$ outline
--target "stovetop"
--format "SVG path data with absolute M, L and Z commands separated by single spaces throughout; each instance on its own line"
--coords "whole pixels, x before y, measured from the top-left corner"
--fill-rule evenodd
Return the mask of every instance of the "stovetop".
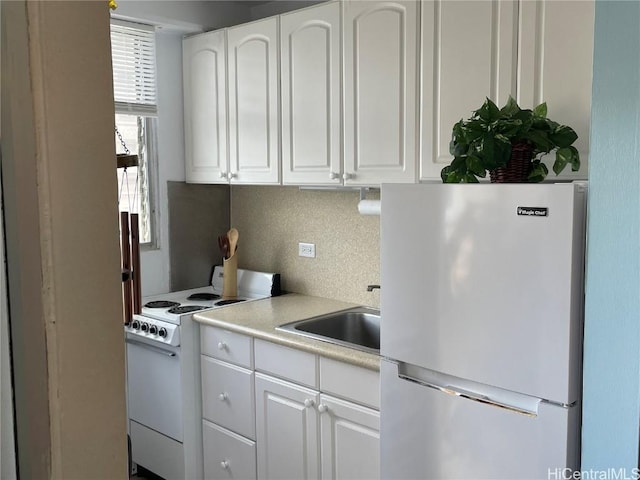
M 179 325 L 183 316 L 189 316 L 198 311 L 209 309 L 222 308 L 242 302 L 260 299 L 279 294 L 279 275 L 271 273 L 260 272 L 238 269 L 238 296 L 231 298 L 222 298 L 223 278 L 223 270 L 221 266 L 215 266 L 210 285 L 192 289 L 147 297 L 142 298 L 142 310 L 140 315 L 134 315 L 134 319 L 138 317 L 146 317 Z

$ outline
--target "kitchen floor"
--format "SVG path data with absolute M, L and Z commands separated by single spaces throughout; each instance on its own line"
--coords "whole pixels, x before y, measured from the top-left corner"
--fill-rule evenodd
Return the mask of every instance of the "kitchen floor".
M 138 470 L 136 474 L 131 476 L 129 480 L 164 480 L 162 477 L 158 476 L 142 467 L 138 467 Z

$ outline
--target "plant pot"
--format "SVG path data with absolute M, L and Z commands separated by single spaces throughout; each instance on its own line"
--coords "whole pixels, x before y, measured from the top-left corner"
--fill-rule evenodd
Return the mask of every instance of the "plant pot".
M 490 171 L 490 179 L 491 183 L 528 183 L 528 177 L 532 166 L 531 159 L 532 161 L 533 146 L 525 141 L 512 144 L 511 157 L 507 164 L 503 167 L 498 168 Z

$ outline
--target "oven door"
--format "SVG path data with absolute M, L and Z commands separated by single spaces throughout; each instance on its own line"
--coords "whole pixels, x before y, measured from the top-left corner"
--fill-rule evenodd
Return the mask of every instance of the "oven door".
M 183 441 L 180 348 L 167 345 L 140 337 L 134 334 L 127 333 L 127 370 L 129 418 L 155 431 L 181 442 Z

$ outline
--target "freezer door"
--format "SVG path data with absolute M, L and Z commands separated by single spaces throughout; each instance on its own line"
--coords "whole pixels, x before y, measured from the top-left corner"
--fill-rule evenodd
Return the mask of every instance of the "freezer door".
M 381 299 L 382 321 L 381 352 L 383 356 L 438 371 L 519 392 L 569 404 L 579 398 L 582 330 L 585 186 L 570 184 L 528 185 L 524 184 L 432 185 L 382 185 L 381 249 Z
M 565 468 L 578 469 L 579 412 L 578 407 L 566 408 L 539 403 L 535 414 L 526 415 L 511 409 L 472 399 L 467 396 L 457 396 L 399 377 L 397 364 L 382 360 L 381 365 L 382 397 L 381 402 L 381 479 L 408 479 L 439 480 L 458 479 L 481 480 L 552 478 L 561 478 Z

